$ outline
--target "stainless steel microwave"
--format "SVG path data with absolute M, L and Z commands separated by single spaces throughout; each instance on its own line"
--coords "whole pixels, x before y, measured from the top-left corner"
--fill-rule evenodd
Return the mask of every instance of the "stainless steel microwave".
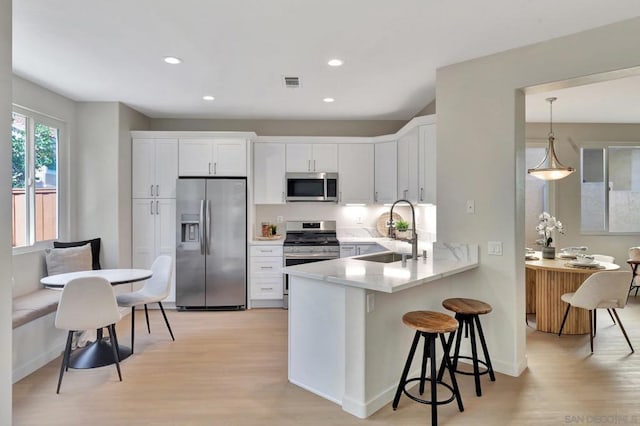
M 321 202 L 338 202 L 338 173 L 328 173 L 320 172 L 318 173 L 286 173 L 286 201 L 291 202 L 300 202 L 304 201 Z

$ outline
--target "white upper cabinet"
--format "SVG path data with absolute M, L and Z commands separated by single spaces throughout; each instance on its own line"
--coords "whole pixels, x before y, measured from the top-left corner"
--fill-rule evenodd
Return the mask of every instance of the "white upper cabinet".
M 285 202 L 285 144 L 275 143 L 255 143 L 253 147 L 254 165 L 254 204 L 281 204 Z
M 132 198 L 176 198 L 176 180 L 178 176 L 178 139 L 133 139 L 132 144 Z
M 418 162 L 419 128 L 415 127 L 407 132 L 398 140 L 397 159 L 398 168 L 397 173 L 398 178 L 397 185 L 397 194 L 398 198 L 405 199 L 415 203 L 419 200 L 418 175 Z
M 369 204 L 373 203 L 374 183 L 374 148 L 372 144 L 361 144 L 339 144 L 338 149 L 339 169 L 338 167 L 339 181 L 339 203 L 362 203 Z
M 374 170 L 375 174 L 374 181 L 374 199 L 376 203 L 392 203 L 397 200 L 397 141 L 375 143 L 375 165 Z
M 179 142 L 179 176 L 246 176 L 246 139 L 220 138 L 211 139 L 203 138 L 183 139 L 181 138 Z
M 286 172 L 338 172 L 338 144 L 329 144 L 290 143 L 286 147 Z
M 436 204 L 436 124 L 425 125 L 420 126 L 419 155 L 419 193 L 418 202 L 422 204 Z

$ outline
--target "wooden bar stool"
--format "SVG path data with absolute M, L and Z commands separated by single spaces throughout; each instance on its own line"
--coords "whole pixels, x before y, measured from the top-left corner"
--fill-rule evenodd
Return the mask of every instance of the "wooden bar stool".
M 450 334 L 447 346 L 450 349 L 455 335 L 457 336 L 454 354 L 451 358 L 454 371 L 461 374 L 474 376 L 477 397 L 482 395 L 480 381 L 480 376 L 488 373 L 490 377 L 491 381 L 495 381 L 495 377 L 483 332 L 479 319 L 479 315 L 487 314 L 492 311 L 491 305 L 481 301 L 473 299 L 459 298 L 451 298 L 443 301 L 442 304 L 445 308 L 456 313 L 455 318 L 459 321 L 459 326 L 456 332 Z M 469 332 L 471 335 L 471 343 L 472 357 L 459 355 L 463 327 L 465 331 L 465 337 L 469 338 Z M 467 359 L 472 361 L 473 367 L 473 372 L 462 371 L 458 369 L 458 363 L 459 359 Z M 484 356 L 484 361 L 478 359 L 475 330 L 477 329 Z M 439 379 L 443 376 L 445 366 L 442 364 L 438 375 Z M 485 371 L 480 371 L 479 364 L 485 367 Z
M 456 399 L 460 413 L 464 410 L 457 382 L 455 378 L 454 369 L 448 354 L 449 350 L 443 334 L 454 332 L 458 327 L 458 323 L 452 316 L 442 313 L 427 311 L 413 311 L 405 314 L 402 319 L 404 324 L 416 330 L 412 345 L 396 392 L 392 407 L 396 410 L 403 391 L 409 398 L 417 402 L 431 405 L 432 426 L 437 424 L 437 405 L 446 404 Z M 423 353 L 421 373 L 420 377 L 408 379 L 407 378 L 414 355 L 421 336 L 425 338 Z M 436 379 L 436 338 L 440 338 L 444 354 L 442 368 L 448 369 L 452 385 L 443 382 L 441 377 Z M 407 390 L 408 383 L 419 381 L 419 395 L 423 395 L 426 380 L 430 382 L 430 400 L 425 400 L 411 394 Z M 452 396 L 446 400 L 438 401 L 437 396 L 437 385 L 444 386 L 452 392 Z M 427 359 L 430 359 L 431 374 L 429 378 L 426 377 Z

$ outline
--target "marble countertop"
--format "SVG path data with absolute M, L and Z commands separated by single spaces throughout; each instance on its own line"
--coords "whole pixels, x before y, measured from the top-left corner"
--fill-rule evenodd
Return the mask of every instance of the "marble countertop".
M 478 267 L 478 246 L 473 244 L 457 244 L 435 243 L 427 248 L 427 244 L 421 247 L 427 250 L 427 259 L 420 257 L 416 260 L 407 260 L 406 266 L 402 266 L 402 262 L 382 263 L 359 260 L 360 256 L 310 263 L 282 268 L 283 272 L 290 275 L 308 278 L 361 288 L 369 290 L 393 293 Z M 410 244 L 389 239 L 388 241 L 379 243 L 393 251 L 410 252 Z

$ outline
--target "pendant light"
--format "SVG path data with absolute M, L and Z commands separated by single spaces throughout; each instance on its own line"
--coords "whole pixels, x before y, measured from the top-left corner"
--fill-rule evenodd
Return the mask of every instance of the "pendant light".
M 548 147 L 542 160 L 536 167 L 528 170 L 528 174 L 543 180 L 557 180 L 566 177 L 576 170 L 572 167 L 564 166 L 558 159 L 555 152 L 554 145 L 555 138 L 553 133 L 552 122 L 552 103 L 558 98 L 554 97 L 546 98 L 550 105 L 550 131 L 548 137 Z

